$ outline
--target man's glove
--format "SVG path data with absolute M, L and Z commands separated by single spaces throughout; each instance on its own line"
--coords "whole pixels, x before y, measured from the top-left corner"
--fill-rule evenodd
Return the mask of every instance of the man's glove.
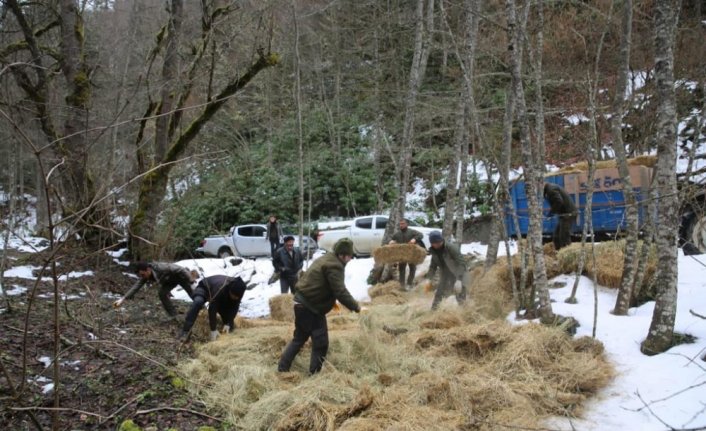
M 459 280 L 457 280 L 454 284 L 454 290 L 456 293 L 460 293 L 462 290 L 463 286 L 461 281 Z
M 230 325 L 224 325 L 223 328 L 222 332 L 225 334 L 231 333 L 230 332 L 231 330 Z
M 210 341 L 214 341 L 218 338 L 219 334 L 217 330 L 215 331 L 211 331 L 210 334 Z
M 113 307 L 116 308 L 120 308 L 122 305 L 124 301 L 124 298 L 122 298 L 117 300 L 113 303 Z

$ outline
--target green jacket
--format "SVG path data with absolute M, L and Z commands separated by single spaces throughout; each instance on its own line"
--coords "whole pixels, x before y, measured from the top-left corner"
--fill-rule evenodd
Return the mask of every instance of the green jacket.
M 151 284 L 155 282 L 166 287 L 174 287 L 179 284 L 185 289 L 190 297 L 192 296 L 192 291 L 190 287 L 191 279 L 191 275 L 188 269 L 179 265 L 169 263 L 153 262 L 148 265 L 152 268 L 152 279 L 148 280 L 139 278 L 126 294 L 124 298 L 130 299 L 147 283 Z
M 398 231 L 391 236 L 391 240 L 395 241 L 396 243 L 403 244 L 409 243 L 413 239 L 415 239 L 417 244 L 421 243 L 423 239 L 423 234 L 413 229 L 408 228 L 404 231 Z
M 336 300 L 352 311 L 359 312 L 361 308 L 345 286 L 345 272 L 344 265 L 334 253 L 328 253 L 314 261 L 308 270 L 304 272 L 297 284 L 294 301 L 300 303 L 319 315 L 324 315 L 332 309 Z
M 463 279 L 467 271 L 466 263 L 460 251 L 460 247 L 456 244 L 447 240 L 445 240 L 442 248 L 438 249 L 438 250 L 433 247 L 428 248 L 432 258 L 428 275 L 430 278 L 435 274 L 438 268 L 442 268 L 442 275 L 451 276 L 456 279 L 461 280 Z

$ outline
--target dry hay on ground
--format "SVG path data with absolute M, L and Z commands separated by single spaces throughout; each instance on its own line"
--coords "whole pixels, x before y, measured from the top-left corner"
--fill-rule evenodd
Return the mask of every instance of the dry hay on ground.
M 270 316 L 273 320 L 285 322 L 294 322 L 293 297 L 291 294 L 282 294 L 271 297 L 268 302 L 270 311 Z
M 593 277 L 594 271 L 599 284 L 611 288 L 619 288 L 622 278 L 625 243 L 624 239 L 619 241 L 609 241 L 595 244 L 595 266 L 590 244 L 586 245 L 585 261 L 582 274 Z M 562 273 L 574 273 L 578 271 L 581 248 L 580 243 L 574 243 L 569 246 L 561 249 L 557 254 L 557 259 Z M 654 274 L 656 270 L 656 254 L 653 249 L 649 252 L 643 283 L 643 287 L 651 283 Z M 643 241 L 638 241 L 638 257 L 641 253 Z
M 484 273 L 480 268 L 472 272 L 470 292 L 476 306 L 483 315 L 492 318 L 497 318 L 507 313 L 511 308 L 510 299 L 512 295 L 512 281 L 506 257 L 501 257 L 496 264 Z M 595 244 L 595 253 L 596 257 L 594 266 L 590 245 L 586 244 L 586 260 L 581 274 L 591 277 L 595 268 L 596 279 L 600 285 L 611 288 L 618 288 L 621 284 L 623 265 L 623 250 L 625 246 L 625 241 L 610 241 Z M 578 271 L 581 243 L 574 243 L 556 252 L 551 244 L 545 245 L 545 263 L 547 275 L 550 279 L 561 274 L 572 274 Z M 648 256 L 642 288 L 651 284 L 656 268 L 656 254 L 653 249 Z M 516 285 L 519 286 L 521 274 L 521 260 L 519 255 L 515 255 L 511 258 Z M 531 286 L 533 282 L 533 264 L 531 258 L 527 265 L 527 286 Z M 638 242 L 640 249 L 643 242 Z
M 401 284 L 397 281 L 394 280 L 383 283 L 379 283 L 369 288 L 368 293 L 373 304 L 396 304 L 398 305 L 407 302 L 407 297 L 401 289 Z
M 425 249 L 417 245 L 411 244 L 391 244 L 379 247 L 373 250 L 373 256 L 376 264 L 381 265 L 391 264 L 401 262 L 405 262 L 417 265 L 422 263 L 426 259 L 427 253 Z
M 306 346 L 296 359 L 290 373 L 276 373 L 277 359 L 291 336 L 291 325 L 273 322 L 272 326 L 246 328 L 202 346 L 196 358 L 179 366 L 189 389 L 195 396 L 239 429 L 266 430 L 368 430 L 377 429 L 436 430 L 467 428 L 487 430 L 509 427 L 540 427 L 543 419 L 553 415 L 569 415 L 579 410 L 581 402 L 607 383 L 613 374 L 596 342 L 574 341 L 558 329 L 535 324 L 512 326 L 504 321 L 488 321 L 469 308 L 451 309 L 433 313 L 406 304 L 402 305 L 372 305 L 365 314 L 343 314 L 335 318 L 345 320 L 346 325 L 330 325 L 328 361 L 321 374 L 307 376 L 310 348 Z

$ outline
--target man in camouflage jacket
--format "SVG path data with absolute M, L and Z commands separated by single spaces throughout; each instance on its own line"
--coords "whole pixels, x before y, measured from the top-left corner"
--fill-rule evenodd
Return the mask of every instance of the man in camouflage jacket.
M 448 296 L 455 292 L 457 302 L 461 305 L 465 302 L 467 293 L 467 286 L 469 279 L 466 264 L 460 251 L 460 247 L 456 244 L 450 241 L 444 239 L 439 231 L 434 231 L 429 234 L 429 238 L 431 246 L 429 250 L 432 258 L 429 271 L 427 277 L 431 279 L 439 268 L 441 270 L 440 279 L 435 294 L 432 305 L 432 310 L 437 309 L 440 303 Z
M 187 293 L 189 297 L 193 297 L 193 292 L 191 287 L 192 281 L 192 275 L 188 269 L 179 265 L 169 263 L 155 262 L 150 263 L 144 262 L 138 262 L 134 264 L 135 272 L 139 279 L 123 297 L 114 303 L 114 307 L 120 307 L 126 299 L 130 299 L 146 284 L 151 284 L 156 283 L 159 285 L 158 292 L 158 296 L 165 310 L 170 317 L 176 318 L 177 313 L 170 299 L 170 292 L 178 285 L 182 287 Z
M 333 248 L 333 253 L 329 253 L 317 259 L 303 275 L 297 284 L 294 299 L 295 329 L 293 339 L 286 347 L 281 356 L 278 366 L 278 371 L 285 372 L 289 370 L 294 359 L 305 343 L 311 336 L 312 344 L 312 350 L 309 371 L 312 375 L 320 371 L 327 354 L 329 343 L 326 315 L 333 307 L 337 300 L 348 309 L 355 312 L 360 312 L 360 306 L 347 289 L 345 285 L 345 265 L 352 259 L 353 251 L 353 242 L 347 238 L 343 238 L 336 243 Z
M 408 228 L 409 224 L 408 219 L 402 218 L 399 222 L 399 231 L 392 235 L 389 245 L 397 243 L 402 244 L 413 244 L 418 245 L 424 248 L 423 239 L 423 234 L 413 229 Z M 398 262 L 399 282 L 403 289 L 408 290 L 412 289 L 416 271 L 416 265 L 411 263 L 403 262 Z M 405 283 L 406 266 L 409 266 L 409 275 Z

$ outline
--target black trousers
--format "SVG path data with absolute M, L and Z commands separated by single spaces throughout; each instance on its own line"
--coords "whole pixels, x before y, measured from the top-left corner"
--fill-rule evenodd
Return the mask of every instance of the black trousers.
M 399 277 L 399 281 L 403 289 L 405 285 L 412 285 L 414 281 L 416 270 L 416 265 L 414 264 L 403 262 L 399 262 L 398 265 Z M 405 284 L 406 267 L 409 266 L 409 275 L 407 279 Z
M 281 292 L 281 294 L 291 293 L 294 294 L 295 292 L 295 287 L 298 280 L 297 275 L 290 275 L 282 273 L 279 280 Z
M 294 304 L 295 324 L 294 336 L 292 340 L 286 347 L 281 356 L 278 366 L 278 371 L 283 372 L 289 371 L 293 361 L 307 340 L 311 337 L 312 343 L 312 350 L 309 371 L 312 374 L 319 372 L 321 369 L 327 353 L 329 344 L 327 323 L 325 315 L 319 315 L 311 311 L 301 304 Z
M 274 260 L 275 252 L 278 248 L 279 248 L 280 244 L 278 239 L 269 239 L 271 251 L 271 256 Z
M 558 220 L 553 236 L 553 243 L 556 251 L 560 249 L 571 244 L 571 228 L 573 224 L 575 217 L 574 215 L 562 215 L 558 216 Z

